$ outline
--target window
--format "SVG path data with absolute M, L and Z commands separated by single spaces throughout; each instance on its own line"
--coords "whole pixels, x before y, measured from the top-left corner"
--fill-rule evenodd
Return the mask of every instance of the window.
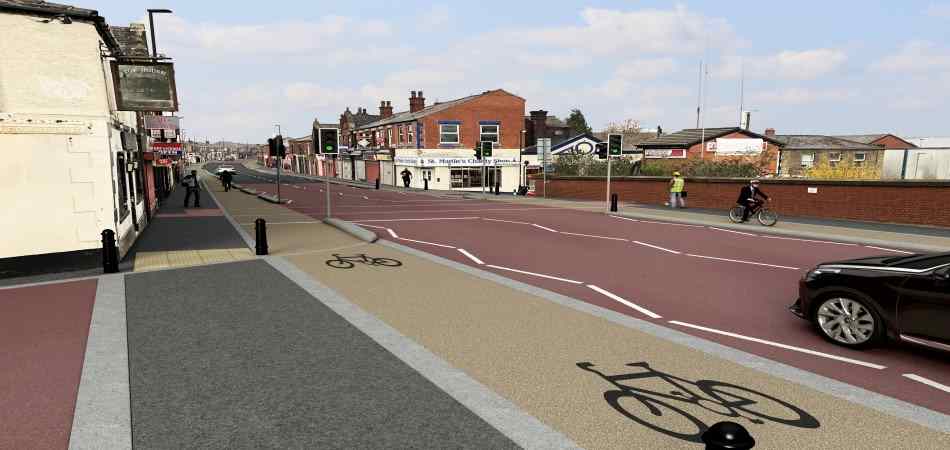
M 414 134 L 415 123 L 411 123 L 407 125 L 407 142 L 410 146 L 414 146 L 415 145 Z
M 387 143 L 386 141 L 387 146 L 390 146 L 393 142 L 393 134 L 392 127 L 387 127 Z
M 863 153 L 855 153 L 854 156 L 854 166 L 857 167 L 861 167 L 863 166 L 866 159 L 866 153 L 861 152 Z
M 814 166 L 815 158 L 815 153 L 801 153 L 801 166 L 804 168 L 810 168 Z
M 829 165 L 832 167 L 837 167 L 837 166 L 840 161 L 841 156 L 840 152 L 832 152 L 830 153 L 829 154 Z
M 128 201 L 127 179 L 125 154 L 118 152 L 116 162 L 116 175 L 119 213 L 121 222 L 129 214 Z
M 400 144 L 404 143 L 404 133 L 405 125 L 399 125 L 398 130 L 398 143 Z
M 499 143 L 499 133 L 500 125 L 496 124 L 480 124 L 480 131 L 479 140 L 483 142 L 487 141 L 492 142 L 497 146 Z
M 440 144 L 456 144 L 460 143 L 459 128 L 459 124 L 440 124 Z
M 482 186 L 482 175 L 481 168 L 460 168 L 451 170 L 451 188 L 477 188 Z M 501 169 L 486 168 L 487 179 L 486 186 L 492 188 L 495 184 L 496 180 L 501 181 Z

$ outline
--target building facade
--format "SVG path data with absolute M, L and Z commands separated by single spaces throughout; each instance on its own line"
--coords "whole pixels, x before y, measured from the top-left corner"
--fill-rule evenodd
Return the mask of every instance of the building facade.
M 739 127 L 686 129 L 673 133 L 660 135 L 642 142 L 638 145 L 638 149 L 642 150 L 645 160 L 686 160 L 735 161 L 753 164 L 764 174 L 774 174 L 778 172 L 779 153 L 784 144 L 774 138 L 774 130 L 768 129 L 764 135 L 755 133 Z
M 850 179 L 880 179 L 884 161 L 885 148 L 883 144 L 870 144 L 848 140 L 840 137 L 819 135 L 776 135 L 775 137 L 784 144 L 781 152 L 778 175 L 785 177 L 800 177 Z

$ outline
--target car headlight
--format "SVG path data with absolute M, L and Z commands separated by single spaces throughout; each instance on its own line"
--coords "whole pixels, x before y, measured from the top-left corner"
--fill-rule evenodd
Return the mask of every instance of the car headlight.
M 811 270 L 805 274 L 804 279 L 807 283 L 815 280 L 823 274 L 828 273 L 839 273 L 840 269 L 815 268 Z

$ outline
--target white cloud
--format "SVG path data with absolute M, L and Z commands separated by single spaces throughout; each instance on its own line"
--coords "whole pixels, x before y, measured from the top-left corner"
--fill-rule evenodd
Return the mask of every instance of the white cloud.
M 799 87 L 790 87 L 773 90 L 756 92 L 749 95 L 749 100 L 753 103 L 766 108 L 768 104 L 785 105 L 803 105 L 821 102 L 844 101 L 857 97 L 857 93 L 853 90 L 832 88 L 828 89 L 811 89 Z
M 941 18 L 950 18 L 950 3 L 931 3 L 925 11 L 925 15 L 932 17 Z
M 625 61 L 618 65 L 614 72 L 614 76 L 617 78 L 647 80 L 655 79 L 668 74 L 675 72 L 679 66 L 673 58 L 668 58 L 642 59 L 637 59 Z
M 835 49 L 823 48 L 797 51 L 791 50 L 785 50 L 772 55 L 747 57 L 731 54 L 723 56 L 719 62 L 710 65 L 710 75 L 717 78 L 728 79 L 737 79 L 743 73 L 748 78 L 772 78 L 802 80 L 813 80 L 832 73 L 841 67 L 847 59 L 846 52 Z
M 916 40 L 906 42 L 898 52 L 887 56 L 871 64 L 870 69 L 874 71 L 897 73 L 919 73 L 935 71 L 945 71 L 950 70 L 950 51 L 946 48 L 941 48 L 932 42 Z

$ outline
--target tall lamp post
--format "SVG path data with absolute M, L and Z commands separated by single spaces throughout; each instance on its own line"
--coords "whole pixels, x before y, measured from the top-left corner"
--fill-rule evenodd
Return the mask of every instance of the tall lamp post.
M 519 165 L 518 163 L 519 171 L 519 184 L 518 191 L 520 192 L 523 185 L 522 182 L 524 169 L 522 165 L 522 156 L 524 149 L 525 140 L 526 134 L 526 130 L 522 129 L 520 134 L 519 149 Z

